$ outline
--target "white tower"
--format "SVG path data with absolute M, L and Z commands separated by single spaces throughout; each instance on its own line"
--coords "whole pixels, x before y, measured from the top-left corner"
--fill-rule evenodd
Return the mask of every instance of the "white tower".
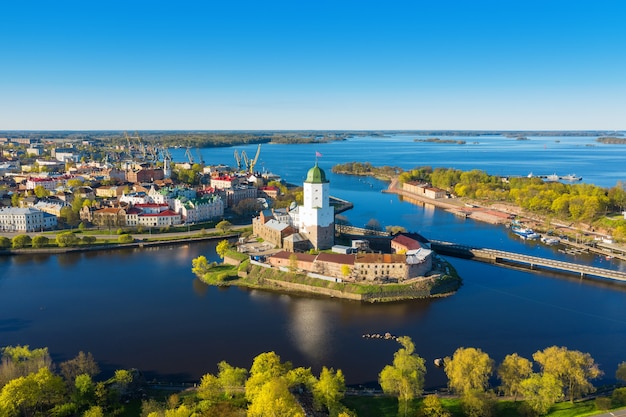
M 327 249 L 333 246 L 334 242 L 334 209 L 329 203 L 329 182 L 326 178 L 324 171 L 316 165 L 309 170 L 303 185 L 304 202 L 303 206 L 299 208 L 299 221 L 300 219 L 299 231 L 307 237 L 316 249 Z
M 171 161 L 169 157 L 167 155 L 164 159 L 163 172 L 164 170 L 164 178 L 170 178 L 171 176 L 172 171 L 171 168 Z

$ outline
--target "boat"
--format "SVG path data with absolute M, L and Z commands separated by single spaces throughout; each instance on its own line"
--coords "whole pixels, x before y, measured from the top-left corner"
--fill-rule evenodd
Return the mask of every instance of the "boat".
M 577 176 L 574 174 L 569 174 L 560 178 L 563 180 L 568 181 L 573 181 L 571 182 L 577 181 L 581 181 L 583 177 Z
M 548 175 L 546 177 L 546 181 L 553 182 L 555 182 L 559 180 L 560 178 L 555 172 L 554 174 Z
M 541 240 L 542 242 L 548 245 L 555 245 L 559 243 L 560 243 L 560 239 L 559 239 L 555 237 L 545 236 L 541 238 Z
M 533 229 L 525 227 L 518 223 L 515 223 L 511 225 L 511 231 L 520 237 L 524 239 L 536 239 L 540 237 L 540 235 L 534 232 Z

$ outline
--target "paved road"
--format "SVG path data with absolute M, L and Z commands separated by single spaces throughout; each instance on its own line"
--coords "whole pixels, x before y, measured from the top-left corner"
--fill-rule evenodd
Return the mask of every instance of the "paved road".
M 186 237 L 199 234 L 200 230 L 193 230 L 189 231 L 181 232 L 159 233 L 155 232 L 149 233 L 131 233 L 132 236 L 138 240 L 154 238 L 169 238 L 173 239 Z M 67 232 L 69 230 L 59 230 L 54 232 L 46 232 L 42 233 L 38 232 L 31 232 L 27 233 L 19 232 L 0 232 L 0 236 L 4 236 L 10 238 L 12 238 L 17 235 L 28 234 L 31 238 L 38 235 L 43 235 L 47 237 L 51 240 L 55 239 L 57 233 Z M 119 236 L 118 234 L 111 234 L 104 230 L 100 233 L 94 234 L 92 229 L 89 233 L 81 236 L 94 236 L 99 239 L 117 240 Z M 234 225 L 230 227 L 231 231 L 245 228 L 251 226 L 251 224 L 247 225 Z M 216 233 L 219 231 L 213 227 L 209 229 L 205 229 L 206 233 Z

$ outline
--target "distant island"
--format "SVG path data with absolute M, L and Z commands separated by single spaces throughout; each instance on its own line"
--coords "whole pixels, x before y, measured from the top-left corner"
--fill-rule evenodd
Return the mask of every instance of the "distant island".
M 445 139 L 433 138 L 429 138 L 427 139 L 414 139 L 414 142 L 424 142 L 433 143 L 452 144 L 464 144 L 467 142 L 463 140 Z
M 596 139 L 597 142 L 607 144 L 626 144 L 626 138 L 622 138 L 611 136 L 607 136 L 609 137 L 600 137 Z

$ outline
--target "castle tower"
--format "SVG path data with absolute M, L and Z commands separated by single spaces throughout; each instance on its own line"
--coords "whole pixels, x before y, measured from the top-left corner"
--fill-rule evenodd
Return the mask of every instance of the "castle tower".
M 299 221 L 300 219 L 299 231 L 307 237 L 316 249 L 327 249 L 333 246 L 334 242 L 334 209 L 329 203 L 329 182 L 326 178 L 325 172 L 316 164 L 308 172 L 303 185 L 304 202 L 303 206 L 299 208 Z

